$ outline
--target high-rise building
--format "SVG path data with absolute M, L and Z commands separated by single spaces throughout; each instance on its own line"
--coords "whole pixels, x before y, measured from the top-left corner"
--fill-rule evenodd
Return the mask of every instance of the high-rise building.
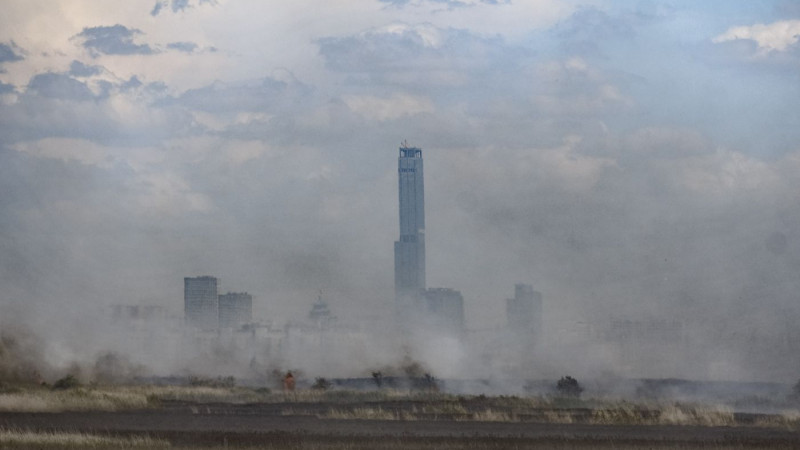
M 188 277 L 184 278 L 184 307 L 186 323 L 191 326 L 205 330 L 210 330 L 217 329 L 218 325 L 218 282 L 217 278 L 210 276 L 201 276 L 192 278 Z
M 219 327 L 237 329 L 248 323 L 252 322 L 252 296 L 246 292 L 240 293 L 230 293 L 219 295 L 218 306 Z
M 439 329 L 451 331 L 458 331 L 463 329 L 464 325 L 464 319 L 463 298 L 460 292 L 456 290 L 448 288 L 431 288 L 424 291 L 424 297 L 426 312 L 426 319 L 429 324 Z
M 410 147 L 404 142 L 399 149 L 398 169 L 399 191 L 399 212 L 400 234 L 399 240 L 394 243 L 395 269 L 395 291 L 397 302 L 404 304 L 413 304 L 421 295 L 426 286 L 425 275 L 425 228 L 423 166 L 422 152 L 420 148 Z
M 518 331 L 523 331 L 529 333 L 535 337 L 540 335 L 542 323 L 542 294 L 534 290 L 532 286 L 527 284 L 515 284 L 515 297 L 507 300 L 507 314 L 508 324 L 511 329 Z
M 312 305 L 312 308 L 307 317 L 319 328 L 326 328 L 334 322 L 336 318 L 332 316 L 331 311 L 327 303 L 322 300 L 321 290 L 317 302 Z

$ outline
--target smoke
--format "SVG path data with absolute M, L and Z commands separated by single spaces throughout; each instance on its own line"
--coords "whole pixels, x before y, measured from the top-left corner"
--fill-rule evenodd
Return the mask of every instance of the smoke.
M 0 330 L 0 382 L 13 382 L 36 383 L 41 382 L 44 376 L 48 375 L 51 371 L 42 354 L 42 343 L 37 337 L 25 331 L 7 326 L 3 326 Z
M 146 374 L 146 367 L 142 365 L 132 363 L 126 356 L 113 352 L 107 352 L 100 355 L 95 362 L 93 370 L 93 380 L 98 382 L 107 384 L 131 382 L 133 380 Z
M 121 16 L 92 16 L 136 37 L 134 47 L 163 51 L 98 54 L 87 72 L 86 48 L 70 37 L 96 28 L 77 6 L 11 8 L 1 19 L 7 56 L 0 65 L 0 310 L 0 377 L 10 380 L 52 380 L 70 371 L 87 381 L 124 382 L 144 377 L 229 377 L 266 381 L 274 370 L 298 370 L 310 377 L 363 377 L 376 370 L 403 376 L 407 358 L 436 379 L 485 380 L 476 390 L 520 393 L 525 380 L 551 380 L 567 375 L 613 386 L 617 379 L 644 378 L 793 382 L 800 372 L 800 305 L 800 206 L 796 58 L 788 54 L 741 55 L 720 43 L 676 41 L 676 9 L 643 14 L 620 7 L 542 7 L 533 29 L 525 2 L 491 2 L 429 14 L 427 3 L 410 8 L 366 9 L 354 2 L 325 12 L 343 20 L 314 21 L 311 27 L 292 26 L 308 6 L 294 2 L 254 15 L 255 4 L 221 8 L 191 8 L 154 18 L 132 1 L 111 9 Z M 457 288 L 463 295 L 467 329 L 457 332 L 394 324 L 391 244 L 397 237 L 396 145 L 405 137 L 422 148 L 425 161 L 427 276 L 430 285 Z M 218 275 L 230 289 L 254 293 L 253 316 L 263 325 L 249 332 L 201 333 L 183 327 L 181 278 L 201 274 Z M 542 328 L 535 338 L 508 329 L 504 300 L 519 281 L 543 292 Z M 324 289 L 339 323 L 326 330 L 302 322 L 319 290 Z M 107 309 L 113 305 L 157 305 L 164 317 L 116 322 Z M 51 39 L 11 35 L 40 29 L 35 23 L 57 24 Z M 732 6 L 723 17 L 753 24 L 763 19 Z M 688 6 L 679 13 L 701 21 L 708 15 Z M 171 41 L 196 50 L 170 54 Z M 471 20 L 475 11 L 501 22 Z M 120 44 L 119 36 L 108 36 L 103 48 Z M 412 70 L 397 70 L 404 60 L 415 62 Z M 184 35 L 166 38 L 160 26 Z M 633 34 L 641 45 L 627 46 Z

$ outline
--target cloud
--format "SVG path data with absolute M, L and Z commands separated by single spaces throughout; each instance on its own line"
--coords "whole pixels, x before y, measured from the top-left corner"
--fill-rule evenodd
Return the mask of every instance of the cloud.
M 152 16 L 156 16 L 160 13 L 162 9 L 166 4 L 166 2 L 162 1 L 157 1 L 154 6 L 150 13 Z
M 474 6 L 480 4 L 486 4 L 493 5 L 510 3 L 510 0 L 415 0 L 378 0 L 382 3 L 386 3 L 395 7 L 403 7 L 411 5 L 415 6 L 419 6 L 423 4 L 428 4 L 443 5 L 449 8 L 460 8 Z
M 581 57 L 572 57 L 565 60 L 542 62 L 535 67 L 534 74 L 538 82 L 533 90 L 532 101 L 545 115 L 556 116 L 589 117 L 614 111 L 625 111 L 635 106 L 635 100 L 625 93 L 624 87 L 626 80 L 608 73 Z
M 105 162 L 108 155 L 107 150 L 102 146 L 90 141 L 84 139 L 66 138 L 46 138 L 35 141 L 29 141 L 18 143 L 12 146 L 14 150 L 41 158 L 49 158 L 67 161 L 73 160 L 88 165 L 93 165 L 98 166 Z
M 58 99 L 63 99 L 83 101 L 92 100 L 95 96 L 87 85 L 67 75 L 63 74 L 49 72 L 36 75 L 31 79 L 28 85 L 28 90 L 42 97 Z
M 0 83 L 0 94 L 6 94 L 14 92 L 16 89 L 14 85 L 1 82 Z
M 190 0 L 158 0 L 155 4 L 150 13 L 154 17 L 160 14 L 163 9 L 171 6 L 170 10 L 174 13 L 181 12 L 187 9 L 192 7 Z M 199 0 L 196 4 L 201 5 L 205 3 L 209 3 L 214 4 L 216 0 Z
M 14 50 L 19 48 L 15 45 L 12 41 L 11 44 L 0 43 L 0 63 L 19 61 L 25 59 L 20 55 Z
M 198 47 L 196 43 L 190 42 L 173 42 L 167 44 L 167 48 L 170 49 L 175 50 L 186 53 L 192 53 Z
M 572 54 L 590 56 L 602 55 L 602 45 L 617 39 L 633 39 L 636 35 L 634 24 L 644 19 L 642 15 L 623 15 L 617 14 L 613 15 L 595 7 L 582 7 L 567 18 L 557 24 L 551 31 L 561 42 L 562 46 L 567 53 Z
M 738 40 L 751 40 L 757 43 L 759 50 L 765 53 L 776 52 L 783 52 L 794 46 L 800 38 L 800 20 L 786 20 L 774 22 L 769 24 L 757 24 L 750 26 L 741 26 L 729 28 L 728 30 L 712 39 L 713 43 L 720 43 Z
M 84 28 L 82 32 L 76 35 L 75 38 L 79 38 L 83 40 L 83 47 L 87 49 L 95 56 L 100 54 L 115 55 L 148 54 L 152 54 L 156 52 L 147 44 L 137 44 L 133 42 L 134 37 L 143 33 L 137 29 L 131 29 L 119 24 L 111 26 L 101 26 L 88 28 Z
M 174 102 L 191 109 L 203 111 L 223 113 L 238 112 L 248 112 L 289 111 L 300 107 L 309 97 L 312 91 L 310 87 L 295 79 L 293 75 L 288 74 L 283 79 L 274 77 L 266 77 L 249 83 L 228 83 L 216 82 L 210 85 L 200 88 L 188 90 L 175 99 Z
M 0 145 L 52 137 L 85 139 L 105 145 L 111 142 L 121 145 L 151 145 L 169 136 L 175 137 L 197 132 L 202 128 L 182 106 L 158 104 L 168 94 L 159 83 L 144 83 L 134 76 L 126 81 L 80 80 L 63 73 L 44 72 L 33 76 L 27 84 L 27 88 L 12 101 L 0 102 Z
M 120 85 L 120 89 L 125 90 L 135 89 L 141 87 L 143 84 L 139 79 L 138 77 L 134 75 L 127 81 L 126 81 Z
M 77 60 L 73 60 L 70 66 L 68 74 L 74 77 L 89 77 L 100 74 L 103 70 L 103 66 L 93 65 L 87 65 Z
M 366 118 L 374 118 L 380 121 L 390 120 L 405 116 L 413 115 L 421 113 L 432 113 L 435 109 L 433 102 L 427 97 L 416 96 L 398 93 L 388 97 L 381 97 L 358 95 L 346 96 L 342 99 L 350 109 Z
M 345 37 L 326 37 L 317 41 L 328 68 L 335 71 L 350 74 L 355 82 L 367 82 L 385 84 L 451 87 L 463 86 L 478 81 L 486 81 L 483 77 L 492 72 L 511 71 L 525 61 L 530 54 L 523 49 L 509 46 L 498 36 L 484 37 L 465 30 L 449 28 L 440 28 L 428 23 L 411 25 L 402 23 L 397 23 Z

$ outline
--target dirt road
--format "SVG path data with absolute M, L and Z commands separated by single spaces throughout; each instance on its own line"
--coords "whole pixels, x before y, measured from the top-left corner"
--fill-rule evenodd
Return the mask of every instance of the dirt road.
M 421 439 L 482 440 L 520 444 L 542 442 L 594 443 L 593 447 L 607 447 L 609 443 L 619 446 L 624 443 L 658 447 L 705 448 L 731 445 L 740 448 L 800 448 L 800 432 L 760 427 L 638 426 L 489 422 L 472 422 L 445 420 L 336 420 L 307 415 L 278 415 L 273 408 L 255 408 L 246 406 L 218 408 L 213 405 L 195 405 L 191 407 L 117 412 L 4 413 L 0 413 L 0 429 L 61 430 L 118 434 L 146 434 L 165 438 L 182 445 L 254 444 L 300 442 L 304 439 L 331 440 L 374 440 L 398 439 L 411 441 Z

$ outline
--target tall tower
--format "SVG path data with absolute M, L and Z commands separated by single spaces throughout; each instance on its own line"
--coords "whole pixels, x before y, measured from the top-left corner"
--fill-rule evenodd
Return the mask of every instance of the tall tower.
M 399 184 L 399 212 L 400 234 L 399 240 L 394 243 L 395 269 L 395 292 L 398 303 L 403 304 L 414 303 L 420 296 L 426 285 L 425 276 L 425 233 L 423 166 L 422 152 L 420 148 L 411 147 L 404 141 L 399 150 L 398 170 Z

